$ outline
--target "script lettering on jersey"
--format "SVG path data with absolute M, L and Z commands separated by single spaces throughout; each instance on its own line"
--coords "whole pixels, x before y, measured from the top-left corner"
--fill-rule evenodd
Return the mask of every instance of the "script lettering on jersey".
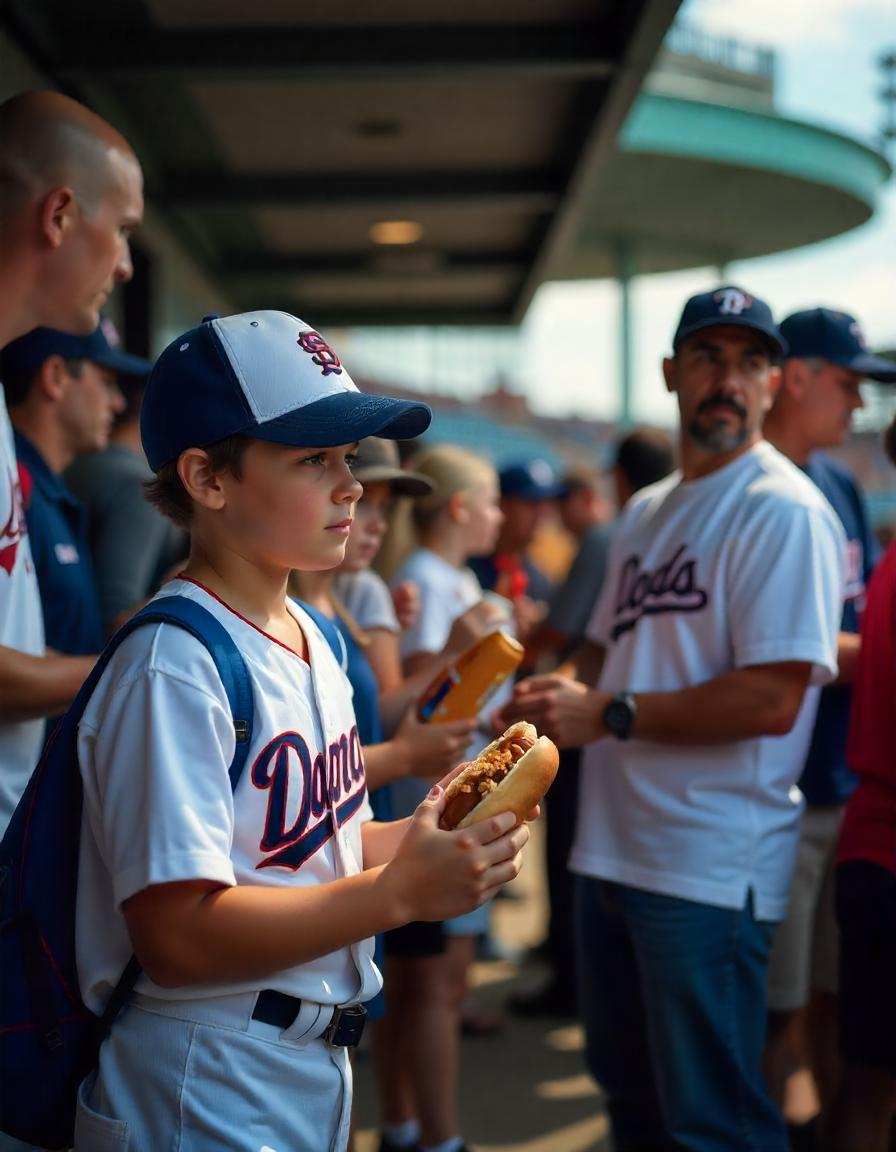
M 0 529 L 0 568 L 11 575 L 16 562 L 20 542 L 26 533 L 26 526 L 23 497 L 19 474 L 9 469 L 8 476 L 8 490 L 10 494 L 10 505 L 8 511 L 0 508 L 0 516 L 4 519 Z
M 304 737 L 296 732 L 282 733 L 267 744 L 253 763 L 250 778 L 255 787 L 268 792 L 266 819 L 259 847 L 266 857 L 256 865 L 257 869 L 279 867 L 295 871 L 327 842 L 361 807 L 365 794 L 365 776 L 362 751 L 357 729 L 353 726 L 349 733 L 332 742 L 326 751 L 313 756 Z
M 865 591 L 864 568 L 865 570 L 863 541 L 856 539 L 848 539 L 845 560 L 845 575 L 844 602 L 855 601 L 856 610 L 861 611 L 864 606 Z
M 642 617 L 672 612 L 698 612 L 705 606 L 708 600 L 707 592 L 697 583 L 696 559 L 687 555 L 687 545 L 682 544 L 669 560 L 661 564 L 652 571 L 641 567 L 641 557 L 631 555 L 625 562 L 620 576 L 615 611 L 617 621 L 610 632 L 614 641 L 635 627 Z

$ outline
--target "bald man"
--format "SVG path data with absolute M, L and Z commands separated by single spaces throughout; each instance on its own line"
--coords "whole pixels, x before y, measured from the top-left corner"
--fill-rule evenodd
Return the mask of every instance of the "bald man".
M 52 91 L 19 94 L 0 105 L 0 347 L 42 324 L 78 334 L 90 334 L 99 324 L 99 311 L 117 281 L 127 281 L 133 276 L 128 237 L 143 217 L 142 172 L 131 147 L 115 129 L 79 103 Z M 92 657 L 65 657 L 45 652 L 41 606 L 25 524 L 23 494 L 18 473 L 6 405 L 0 387 L 0 831 L 1 835 L 40 753 L 44 717 L 57 714 L 67 706 L 92 666 Z

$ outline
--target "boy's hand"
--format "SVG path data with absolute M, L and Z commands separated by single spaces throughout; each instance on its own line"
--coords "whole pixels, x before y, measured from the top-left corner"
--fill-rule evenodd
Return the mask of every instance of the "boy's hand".
M 393 859 L 383 871 L 383 880 L 394 885 L 395 897 L 403 921 L 448 919 L 469 911 L 487 901 L 498 888 L 517 876 L 522 864 L 522 851 L 529 838 L 528 826 L 517 825 L 513 813 L 504 813 L 460 831 L 444 832 L 437 827 L 444 804 L 444 789 L 437 784 L 417 809 Z
M 476 728 L 476 719 L 466 719 L 444 723 L 424 723 L 418 719 L 415 704 L 410 706 L 403 717 L 393 737 L 406 751 L 410 775 L 426 778 L 437 779 L 451 770 L 465 751 Z

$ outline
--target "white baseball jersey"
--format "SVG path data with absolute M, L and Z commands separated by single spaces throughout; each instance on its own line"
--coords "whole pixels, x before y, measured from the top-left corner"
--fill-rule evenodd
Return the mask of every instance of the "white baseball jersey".
M 414 624 L 402 633 L 400 648 L 403 657 L 421 652 L 430 653 L 440 652 L 446 643 L 454 620 L 482 599 L 482 589 L 472 571 L 466 567 L 456 567 L 429 549 L 421 548 L 413 552 L 395 573 L 391 581 L 393 587 L 407 580 L 413 581 L 418 587 L 420 595 L 420 611 Z
M 610 692 L 674 691 L 746 666 L 791 661 L 811 663 L 815 685 L 836 675 L 836 647 L 842 600 L 845 539 L 837 517 L 817 488 L 775 449 L 765 442 L 701 480 L 683 482 L 677 473 L 638 494 L 625 510 L 613 542 L 606 581 L 587 635 L 606 649 L 599 687 Z M 818 687 L 809 689 L 791 734 L 712 745 L 677 746 L 633 738 L 625 743 L 608 737 L 587 747 L 583 758 L 578 825 L 569 866 L 576 872 L 721 907 L 741 908 L 750 889 L 759 919 L 779 920 L 785 912 L 802 800 L 795 784 L 801 771 L 817 704 Z
M 0 645 L 33 655 L 43 655 L 45 650 L 42 607 L 26 527 L 22 495 L 11 429 L 2 388 L 0 384 Z M 0 836 L 5 829 L 40 755 L 45 724 L 42 719 L 0 724 Z
M 362 869 L 361 825 L 371 817 L 350 686 L 326 642 L 310 618 L 293 602 L 287 604 L 306 636 L 311 664 L 244 619 L 196 583 L 181 580 L 168 583 L 156 599 L 178 592 L 210 610 L 231 634 L 246 663 L 254 699 L 254 726 L 249 753 L 235 794 L 227 776 L 235 745 L 233 717 L 213 661 L 203 645 L 177 625 L 147 625 L 134 631 L 114 654 L 81 719 L 78 748 L 84 793 L 76 930 L 78 964 L 85 1003 L 100 1012 L 131 955 L 121 904 L 130 896 L 154 884 L 201 878 L 226 885 L 247 884 L 280 887 L 309 887 L 357 873 Z M 258 981 L 161 989 L 142 976 L 137 990 L 168 1000 L 195 999 L 268 988 L 327 1005 L 369 1000 L 382 986 L 368 940 Z

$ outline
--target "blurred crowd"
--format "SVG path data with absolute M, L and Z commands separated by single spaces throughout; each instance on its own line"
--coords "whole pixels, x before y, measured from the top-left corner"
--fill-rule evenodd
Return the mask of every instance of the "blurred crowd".
M 290 575 L 289 594 L 334 629 L 353 700 L 373 815 L 383 822 L 414 816 L 436 782 L 518 719 L 531 721 L 560 747 L 560 772 L 544 803 L 549 931 L 538 952 L 549 973 L 544 986 L 508 1002 L 510 1014 L 584 1023 L 587 1067 L 602 1086 L 618 1152 L 816 1149 L 832 1152 L 883 1152 L 891 1146 L 896 1093 L 896 619 L 896 546 L 881 552 L 856 479 L 828 453 L 846 438 L 864 379 L 896 384 L 896 364 L 871 353 L 852 314 L 820 305 L 776 321 L 765 301 L 725 284 L 687 300 L 661 369 L 681 415 L 675 435 L 651 426 L 620 430 L 610 465 L 555 470 L 544 459 L 489 460 L 431 434 L 412 441 L 364 437 L 353 451 L 352 474 L 362 487 L 340 563 Z M 189 562 L 191 530 L 145 487 L 155 478 L 141 442 L 141 401 L 154 365 L 128 353 L 100 309 L 114 283 L 131 277 L 126 237 L 142 213 L 136 157 L 112 130 L 89 121 L 88 133 L 121 159 L 70 253 L 62 189 L 92 184 L 90 156 L 25 196 L 30 215 L 3 184 L 36 121 L 51 123 L 46 148 L 68 131 L 72 110 L 50 101 L 0 112 L 0 381 L 0 646 L 0 832 L 10 819 L 49 734 L 111 635 Z M 467 980 L 475 957 L 495 951 L 488 901 L 453 918 L 412 921 L 376 936 L 384 991 L 367 1003 L 380 1106 L 380 1151 L 461 1152 L 477 1133 L 459 1133 L 458 1040 L 502 1027 L 470 1008 Z M 416 707 L 428 686 L 496 629 L 524 645 L 524 662 L 473 717 L 432 724 Z M 818 1115 L 797 1125 L 790 1095 L 798 1070 L 813 1083 Z M 884 437 L 896 467 L 896 421 Z

